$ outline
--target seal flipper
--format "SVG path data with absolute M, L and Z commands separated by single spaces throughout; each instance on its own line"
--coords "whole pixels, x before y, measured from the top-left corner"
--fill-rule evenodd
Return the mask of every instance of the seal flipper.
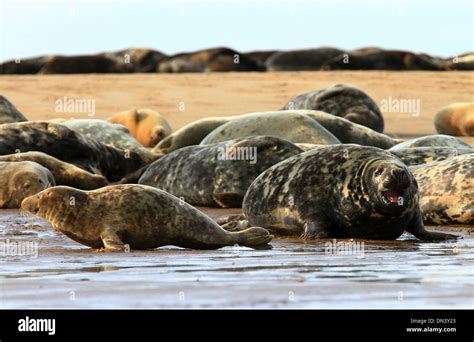
M 125 245 L 115 231 L 111 229 L 105 229 L 100 235 L 100 237 L 103 243 L 105 251 L 120 252 L 118 251 L 122 252 L 125 251 L 126 247 Z
M 247 228 L 249 228 L 249 224 L 248 221 L 243 214 L 230 214 L 232 215 L 227 215 L 219 217 L 215 219 L 216 223 L 220 225 L 221 227 L 222 228 L 230 232 L 241 231 Z
M 436 232 L 427 231 L 424 227 L 420 210 L 417 210 L 414 216 L 408 226 L 406 231 L 412 234 L 419 239 L 426 242 L 436 242 L 450 240 L 454 240 L 459 238 L 459 236 L 451 234 Z
M 260 227 L 253 227 L 237 232 L 229 232 L 234 240 L 235 244 L 252 247 L 255 246 L 259 246 L 267 244 L 273 239 L 273 235 L 270 234 L 268 230 Z
M 329 233 L 326 228 L 321 222 L 317 221 L 313 221 L 309 222 L 304 223 L 304 231 L 300 238 L 307 239 L 314 239 L 325 238 L 329 237 Z

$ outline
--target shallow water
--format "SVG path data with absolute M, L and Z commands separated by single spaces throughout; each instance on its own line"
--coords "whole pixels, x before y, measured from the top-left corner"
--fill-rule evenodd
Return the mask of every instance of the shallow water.
M 48 223 L 40 219 L 21 215 L 15 210 L 0 210 L 0 243 L 32 243 L 32 250 L 23 250 L 31 255 L 0 255 L 0 308 L 474 308 L 474 238 L 471 227 L 442 227 L 464 237 L 456 242 L 432 244 L 420 243 L 407 233 L 396 241 L 356 241 L 364 244 L 360 250 L 350 251 L 342 254 L 327 248 L 331 240 L 304 242 L 298 239 L 274 239 L 271 249 L 259 250 L 243 247 L 228 247 L 213 251 L 193 251 L 170 246 L 151 251 L 133 251 L 129 253 L 100 253 L 83 246 L 52 230 Z M 211 217 L 239 211 L 204 210 Z

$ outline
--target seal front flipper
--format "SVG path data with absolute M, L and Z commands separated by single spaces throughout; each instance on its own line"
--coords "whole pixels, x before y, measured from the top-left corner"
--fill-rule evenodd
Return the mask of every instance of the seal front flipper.
M 427 231 L 424 227 L 420 210 L 418 210 L 407 228 L 406 231 L 412 234 L 419 239 L 426 242 L 437 242 L 449 240 L 455 240 L 459 238 L 459 236 L 451 234 L 436 232 Z
M 326 228 L 325 225 L 320 222 L 316 221 L 312 221 L 310 222 L 306 222 L 304 225 L 304 231 L 300 238 L 302 238 L 306 240 L 309 239 L 318 239 L 325 238 L 329 237 L 329 233 Z
M 103 243 L 105 250 L 106 251 L 117 252 L 121 252 L 125 251 L 126 247 L 125 245 L 115 231 L 109 228 L 103 231 L 100 235 L 100 237 Z

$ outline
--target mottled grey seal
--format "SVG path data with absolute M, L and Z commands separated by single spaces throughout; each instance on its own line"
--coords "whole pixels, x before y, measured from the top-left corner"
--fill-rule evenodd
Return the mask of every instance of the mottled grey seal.
M 407 140 L 392 147 L 390 150 L 391 151 L 408 148 L 419 147 L 449 147 L 457 149 L 471 149 L 472 147 L 468 144 L 458 138 L 446 135 L 429 135 Z
M 425 231 L 419 206 L 419 196 L 416 181 L 405 165 L 398 159 L 386 151 L 373 147 L 364 147 L 356 145 L 333 145 L 311 150 L 290 158 L 264 171 L 252 184 L 246 194 L 243 204 L 243 211 L 248 224 L 261 226 L 279 234 L 290 235 L 301 234 L 306 238 L 355 238 L 378 239 L 396 239 L 406 230 L 422 240 L 431 241 L 456 238 L 452 235 Z
M 435 114 L 434 123 L 437 133 L 458 136 L 474 136 L 474 102 L 466 102 L 464 103 L 454 103 L 442 108 Z
M 11 162 L 28 161 L 36 162 L 49 170 L 53 175 L 57 185 L 65 185 L 85 190 L 90 190 L 99 188 L 107 185 L 108 183 L 106 178 L 100 175 L 94 174 L 84 170 L 72 164 L 67 163 L 41 152 L 36 152 L 31 152 L 18 153 L 0 156 L 0 161 L 4 162 L 7 161 Z
M 19 162 L 0 162 L 0 208 L 20 208 L 22 200 L 47 188 L 55 185 L 55 181 L 51 172 L 46 168 L 34 162 L 28 161 L 23 161 Z
M 273 136 L 252 136 L 215 144 L 202 146 L 189 146 L 167 154 L 150 165 L 140 178 L 138 183 L 155 187 L 182 198 L 191 204 L 200 206 L 223 207 L 241 207 L 243 198 L 252 181 L 262 172 L 271 166 L 294 155 L 304 151 L 288 141 Z
M 367 146 L 371 146 L 388 149 L 403 141 L 378 132 L 368 127 L 361 125 L 338 116 L 319 111 L 309 110 L 300 110 L 299 112 L 308 116 L 317 121 L 340 140 L 344 144 L 348 144 L 352 143 Z
M 171 134 L 172 130 L 165 118 L 159 113 L 149 109 L 138 109 L 134 110 L 131 110 L 118 113 L 112 116 L 107 119 L 109 122 L 126 126 L 134 137 L 145 147 L 154 147 L 162 140 Z
M 382 133 L 384 129 L 384 120 L 381 112 L 376 103 L 363 91 L 353 86 L 344 84 L 337 84 L 326 88 L 310 92 L 297 96 L 289 101 L 283 108 L 284 110 L 303 109 L 308 109 L 321 111 L 339 116 L 351 121 L 370 128 L 378 132 Z
M 156 153 L 168 153 L 186 146 L 199 145 L 206 136 L 216 128 L 229 121 L 234 118 L 232 115 L 228 117 L 214 117 L 204 118 L 190 123 L 181 128 L 164 139 L 159 143 L 155 147 L 152 151 Z
M 412 166 L 416 165 L 432 163 L 446 160 L 451 159 L 459 155 L 466 154 L 470 154 L 474 153 L 474 149 L 463 149 L 447 147 L 432 147 L 426 146 L 422 147 L 404 148 L 392 150 L 390 152 L 399 158 L 408 166 Z
M 32 151 L 40 151 L 66 162 L 73 164 L 91 172 L 98 171 L 110 181 L 117 181 L 126 175 L 149 163 L 156 158 L 155 154 L 144 155 L 131 150 L 127 151 L 118 149 L 101 143 L 93 139 L 88 138 L 74 131 L 63 125 L 40 121 L 36 122 L 25 122 L 0 125 L 0 155 L 4 155 Z
M 27 121 L 27 118 L 20 112 L 18 110 L 10 101 L 3 96 L 0 95 L 0 124 L 19 122 Z
M 235 117 L 228 122 L 216 128 L 203 139 L 200 145 L 212 144 L 242 137 L 257 135 L 269 135 L 278 137 L 294 143 L 331 144 L 339 144 L 340 142 L 335 136 L 316 121 L 306 115 L 291 111 L 276 111 L 274 112 L 260 112 L 247 114 Z
M 470 225 L 474 224 L 474 154 L 464 154 L 444 161 L 416 166 L 410 168 L 419 185 L 420 197 L 420 203 L 424 222 L 430 224 L 466 224 Z
M 344 53 L 344 51 L 340 49 L 329 47 L 320 47 L 316 48 L 297 50 L 283 51 L 273 54 L 267 59 L 265 64 L 268 71 L 292 71 L 315 70 L 319 70 L 324 63 L 333 58 Z
M 166 58 L 166 55 L 159 51 L 151 49 L 145 48 L 129 48 L 123 50 L 111 52 L 107 52 L 103 53 L 104 56 L 112 60 L 125 72 L 136 72 L 140 73 L 151 72 L 155 72 L 159 62 Z
M 71 119 L 60 122 L 60 124 L 65 126 L 85 136 L 96 140 L 104 144 L 116 147 L 116 148 L 124 150 L 137 150 L 142 149 L 145 147 L 137 141 L 130 133 L 127 127 L 120 124 L 114 124 L 104 120 L 96 119 Z
M 266 244 L 273 238 L 266 229 L 256 227 L 236 233 L 232 233 L 225 230 L 207 216 L 187 203 L 164 191 L 143 185 L 114 185 L 91 191 L 84 191 L 68 187 L 60 186 L 45 190 L 36 195 L 26 198 L 22 203 L 21 209 L 48 220 L 54 228 L 74 240 L 89 247 L 123 251 L 128 246 L 132 249 L 148 249 L 168 245 L 199 249 L 211 249 L 238 244 L 248 246 L 256 246 Z

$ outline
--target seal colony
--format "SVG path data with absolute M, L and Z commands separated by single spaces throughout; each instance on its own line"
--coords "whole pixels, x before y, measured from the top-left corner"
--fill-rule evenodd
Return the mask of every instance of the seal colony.
M 458 137 L 444 134 L 424 136 L 404 141 L 383 133 L 384 119 L 375 102 L 363 91 L 348 85 L 336 85 L 297 97 L 291 106 L 297 104 L 303 109 L 291 109 L 289 104 L 282 110 L 221 117 L 208 117 L 188 124 L 175 132 L 158 112 L 142 109 L 119 112 L 107 120 L 79 119 L 54 119 L 50 121 L 29 121 L 4 97 L 0 98 L 0 190 L 0 208 L 18 208 L 48 220 L 55 228 L 74 240 L 87 246 L 112 251 L 155 248 L 166 245 L 203 249 L 219 248 L 236 244 L 255 247 L 269 243 L 273 235 L 301 235 L 304 239 L 353 238 L 393 240 L 406 231 L 423 241 L 431 242 L 455 239 L 455 235 L 427 231 L 423 224 L 473 224 L 474 149 Z M 191 205 L 243 208 L 243 214 L 212 220 Z M 447 122 L 465 129 L 469 127 L 469 112 L 456 105 L 447 112 L 455 114 L 437 116 L 440 124 Z M 153 52 L 138 51 L 134 67 L 142 68 L 140 60 L 162 58 Z M 184 56 L 199 62 L 203 56 Z M 118 55 L 113 57 L 116 63 L 122 63 Z

